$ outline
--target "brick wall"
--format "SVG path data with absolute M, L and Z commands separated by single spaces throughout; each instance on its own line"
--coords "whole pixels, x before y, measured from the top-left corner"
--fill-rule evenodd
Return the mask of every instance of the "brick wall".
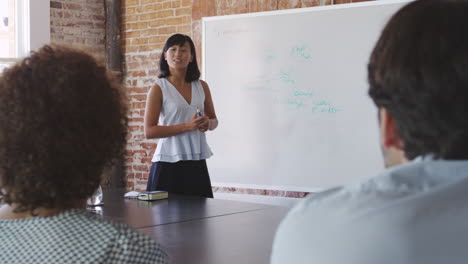
M 105 52 L 105 0 L 50 0 L 51 32 L 51 43 L 73 45 L 82 48 L 92 53 L 96 56 L 104 58 L 106 53 Z
M 130 134 L 127 150 L 127 182 L 130 189 L 142 190 L 146 188 L 146 182 L 151 162 L 152 155 L 156 146 L 156 140 L 145 140 L 143 132 L 143 121 L 146 95 L 148 90 L 157 79 L 157 65 L 162 48 L 167 38 L 176 32 L 191 35 L 192 9 L 192 0 L 165 1 L 143 0 L 124 0 L 122 11 L 123 47 L 125 55 L 124 68 L 126 72 L 126 84 L 129 92 L 130 106 L 129 126 Z
M 145 140 L 143 132 L 143 122 L 146 94 L 157 78 L 159 57 L 165 41 L 169 36 L 175 33 L 180 33 L 190 35 L 196 44 L 198 60 L 200 63 L 201 33 L 200 22 L 202 17 L 246 13 L 307 7 L 332 4 L 332 0 L 242 0 L 237 1 L 227 0 L 123 0 L 122 12 L 123 16 L 123 43 L 125 55 L 124 67 L 126 71 L 126 78 L 125 82 L 129 91 L 130 103 L 130 135 L 127 150 L 127 189 L 143 190 L 146 186 L 147 177 L 151 164 L 151 158 L 156 146 L 156 140 Z M 366 0 L 334 0 L 334 4 L 368 1 Z
M 51 43 L 58 44 L 71 45 L 85 50 L 91 53 L 103 63 L 105 63 L 106 53 L 106 21 L 105 0 L 50 0 L 50 19 Z M 105 172 L 103 182 L 103 187 L 109 187 L 112 175 Z

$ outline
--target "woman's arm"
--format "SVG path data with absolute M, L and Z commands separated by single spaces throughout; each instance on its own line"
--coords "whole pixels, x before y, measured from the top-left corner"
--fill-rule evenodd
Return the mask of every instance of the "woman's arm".
M 202 117 L 197 117 L 195 113 L 193 118 L 189 122 L 171 126 L 162 126 L 158 125 L 158 123 L 162 105 L 162 93 L 161 88 L 157 85 L 153 86 L 148 93 L 147 97 L 144 120 L 144 131 L 146 139 L 159 138 L 163 138 L 177 135 L 186 132 L 198 129 L 201 124 L 206 120 Z
M 208 130 L 213 130 L 218 126 L 218 122 L 214 107 L 214 106 L 210 90 L 207 83 L 201 79 L 201 83 L 204 90 L 205 95 L 204 110 L 204 115 L 208 117 L 208 122 L 202 124 L 200 128 L 201 131 L 204 132 Z

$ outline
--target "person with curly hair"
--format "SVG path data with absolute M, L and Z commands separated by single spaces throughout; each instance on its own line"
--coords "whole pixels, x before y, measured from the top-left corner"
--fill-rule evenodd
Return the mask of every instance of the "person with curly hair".
M 407 4 L 393 15 L 381 34 L 370 56 L 368 68 L 369 94 L 378 109 L 382 147 L 387 150 L 403 151 L 408 162 L 394 166 L 371 178 L 360 181 L 348 186 L 334 188 L 308 197 L 299 203 L 286 217 L 279 226 L 273 245 L 271 263 L 319 263 L 336 264 L 341 263 L 376 264 L 459 264 L 468 262 L 468 55 L 468 0 L 415 0 Z
M 99 186 L 103 170 L 124 154 L 127 131 L 127 108 L 125 94 L 122 88 L 93 57 L 81 51 L 62 46 L 46 45 L 18 63 L 5 70 L 0 76 L 0 200 L 4 205 L 0 207 L 0 263 L 168 263 L 168 256 L 155 241 L 124 224 L 102 221 L 86 211 L 86 201 Z

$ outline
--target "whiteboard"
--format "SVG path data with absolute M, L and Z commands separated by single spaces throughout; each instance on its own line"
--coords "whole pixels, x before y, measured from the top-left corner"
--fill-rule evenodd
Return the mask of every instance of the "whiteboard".
M 367 94 L 367 64 L 370 53 L 383 27 L 393 13 L 409 1 L 372 2 L 216 17 L 203 18 L 203 77 L 209 84 L 220 124 L 218 129 L 207 135 L 208 142 L 215 155 L 207 162 L 213 186 L 226 186 L 296 191 L 315 191 L 339 185 L 347 184 L 379 173 L 384 168 L 379 141 L 377 110 Z

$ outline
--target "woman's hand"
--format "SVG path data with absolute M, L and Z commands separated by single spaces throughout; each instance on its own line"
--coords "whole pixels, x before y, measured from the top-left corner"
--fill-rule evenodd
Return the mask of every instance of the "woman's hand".
M 191 131 L 197 129 L 198 129 L 203 132 L 202 129 L 204 127 L 208 128 L 208 117 L 204 115 L 202 116 L 198 116 L 196 112 L 190 121 L 186 123 L 187 127 L 188 130 Z
M 204 132 L 208 131 L 209 125 L 209 118 L 204 115 L 201 117 L 205 117 L 206 118 L 204 122 L 199 126 L 199 131 Z

